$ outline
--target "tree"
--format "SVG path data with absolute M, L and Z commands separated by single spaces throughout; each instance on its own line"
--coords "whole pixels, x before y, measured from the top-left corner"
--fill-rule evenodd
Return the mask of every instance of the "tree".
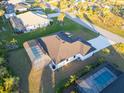
M 72 83 L 76 81 L 77 77 L 76 75 L 71 75 L 70 78 L 70 83 Z
M 16 45 L 17 43 L 17 41 L 14 37 L 10 42 L 11 44 Z
M 4 93 L 4 87 L 0 85 L 0 93 Z
M 18 90 L 18 88 L 19 78 L 15 77 L 8 77 L 10 78 L 5 78 L 4 81 L 5 81 L 4 84 L 5 91 L 11 92 L 12 91 L 13 92 Z
M 13 86 L 14 82 L 14 78 L 10 77 L 12 78 L 5 78 L 4 81 L 4 85 L 5 91 L 9 92 L 12 91 Z
M 88 65 L 84 67 L 89 71 L 92 67 L 91 66 L 91 65 Z
M 6 67 L 2 66 L 0 66 L 0 80 L 4 81 L 3 80 L 3 78 L 7 77 L 9 74 L 9 73 Z
M 65 13 L 61 13 L 58 17 L 58 19 L 57 17 L 58 21 L 64 24 L 63 20 L 64 22 Z
M 0 17 L 4 15 L 5 11 L 1 9 L 0 10 Z
M 0 57 L 0 64 L 1 66 L 4 62 L 5 64 L 5 59 L 2 57 Z

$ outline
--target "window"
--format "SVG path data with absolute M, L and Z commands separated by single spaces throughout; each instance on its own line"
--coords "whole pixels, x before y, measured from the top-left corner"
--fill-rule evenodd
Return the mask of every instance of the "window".
M 74 55 L 74 59 L 76 56 L 77 55 Z

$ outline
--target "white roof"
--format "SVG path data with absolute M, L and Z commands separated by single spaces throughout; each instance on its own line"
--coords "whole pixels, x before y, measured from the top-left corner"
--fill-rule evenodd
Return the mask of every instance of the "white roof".
M 40 24 L 48 23 L 50 21 L 47 17 L 47 16 L 44 15 L 42 16 L 37 15 L 29 11 L 30 12 L 28 12 L 21 14 L 17 15 L 18 18 L 20 18 L 25 26 L 36 26 Z
M 14 5 L 17 4 L 21 2 L 25 2 L 25 0 L 8 0 L 8 3 L 10 3 Z
M 88 41 L 92 46 L 98 50 L 100 50 L 114 44 L 116 43 L 112 41 L 103 36 L 99 35 L 101 36 L 99 36 L 96 38 L 92 39 Z

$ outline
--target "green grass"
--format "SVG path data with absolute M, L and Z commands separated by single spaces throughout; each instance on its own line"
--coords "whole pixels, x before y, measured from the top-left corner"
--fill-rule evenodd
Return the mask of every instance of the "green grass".
M 0 39 L 9 41 L 13 39 L 14 38 L 18 41 L 19 47 L 22 47 L 24 42 L 28 40 L 34 39 L 40 37 L 46 36 L 54 33 L 60 31 L 70 31 L 76 33 L 80 35 L 83 35 L 81 36 L 85 38 L 84 39 L 88 40 L 93 38 L 97 36 L 97 34 L 89 30 L 78 24 L 73 22 L 70 20 L 66 18 L 65 17 L 64 24 L 65 25 L 61 25 L 55 18 L 53 24 L 45 28 L 40 28 L 32 32 L 22 34 L 18 35 L 17 34 L 13 34 L 13 32 L 9 22 L 7 20 L 6 24 L 7 22 L 8 31 L 4 32 L 1 32 L 0 35 Z
M 31 67 L 30 62 L 30 60 L 27 54 L 26 55 L 26 51 L 24 49 L 20 49 L 18 50 L 12 51 L 8 53 L 9 55 L 9 65 L 8 63 L 9 66 L 12 70 L 15 75 L 19 76 L 20 80 L 20 85 L 21 93 L 28 93 L 28 86 L 29 88 L 28 81 L 28 76 L 30 72 Z
M 110 50 L 110 54 L 105 55 L 105 53 L 103 56 L 103 51 L 100 51 L 94 55 L 98 56 L 96 57 L 102 57 L 107 61 L 111 63 L 117 67 L 117 69 L 122 70 L 120 71 L 124 71 L 124 53 L 120 53 L 121 51 L 120 52 L 116 50 L 118 49 L 114 46 L 119 45 L 117 44 L 109 47 L 107 48 Z
M 57 12 L 54 10 L 49 9 L 51 8 L 47 8 L 43 11 L 48 14 L 55 13 Z

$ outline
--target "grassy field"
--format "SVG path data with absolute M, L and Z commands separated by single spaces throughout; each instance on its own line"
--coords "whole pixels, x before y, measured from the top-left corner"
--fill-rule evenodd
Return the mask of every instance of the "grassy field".
M 107 30 L 120 36 L 124 37 L 124 32 L 123 34 L 124 30 L 122 27 L 122 25 L 124 21 L 124 19 L 118 16 L 113 14 L 110 12 L 109 12 L 106 17 L 102 18 L 104 17 L 98 17 L 100 16 L 93 14 L 95 15 L 90 15 L 89 13 L 88 18 L 90 21 L 91 22 L 96 25 Z
M 9 23 L 7 24 L 8 28 L 9 29 L 5 32 L 0 32 L 0 39 L 9 41 L 13 39 L 14 37 L 18 42 L 20 47 L 22 47 L 23 43 L 28 40 L 34 39 L 40 37 L 49 35 L 59 31 L 71 31 L 79 33 L 79 36 L 81 32 L 83 34 L 81 34 L 84 38 L 84 39 L 88 40 L 93 38 L 97 36 L 97 34 L 89 30 L 78 24 L 73 22 L 70 20 L 66 18 L 65 17 L 64 24 L 65 25 L 60 24 L 57 20 L 54 20 L 53 24 L 45 28 L 40 28 L 32 32 L 28 33 L 20 34 L 21 35 L 13 34 L 12 28 L 11 28 Z

